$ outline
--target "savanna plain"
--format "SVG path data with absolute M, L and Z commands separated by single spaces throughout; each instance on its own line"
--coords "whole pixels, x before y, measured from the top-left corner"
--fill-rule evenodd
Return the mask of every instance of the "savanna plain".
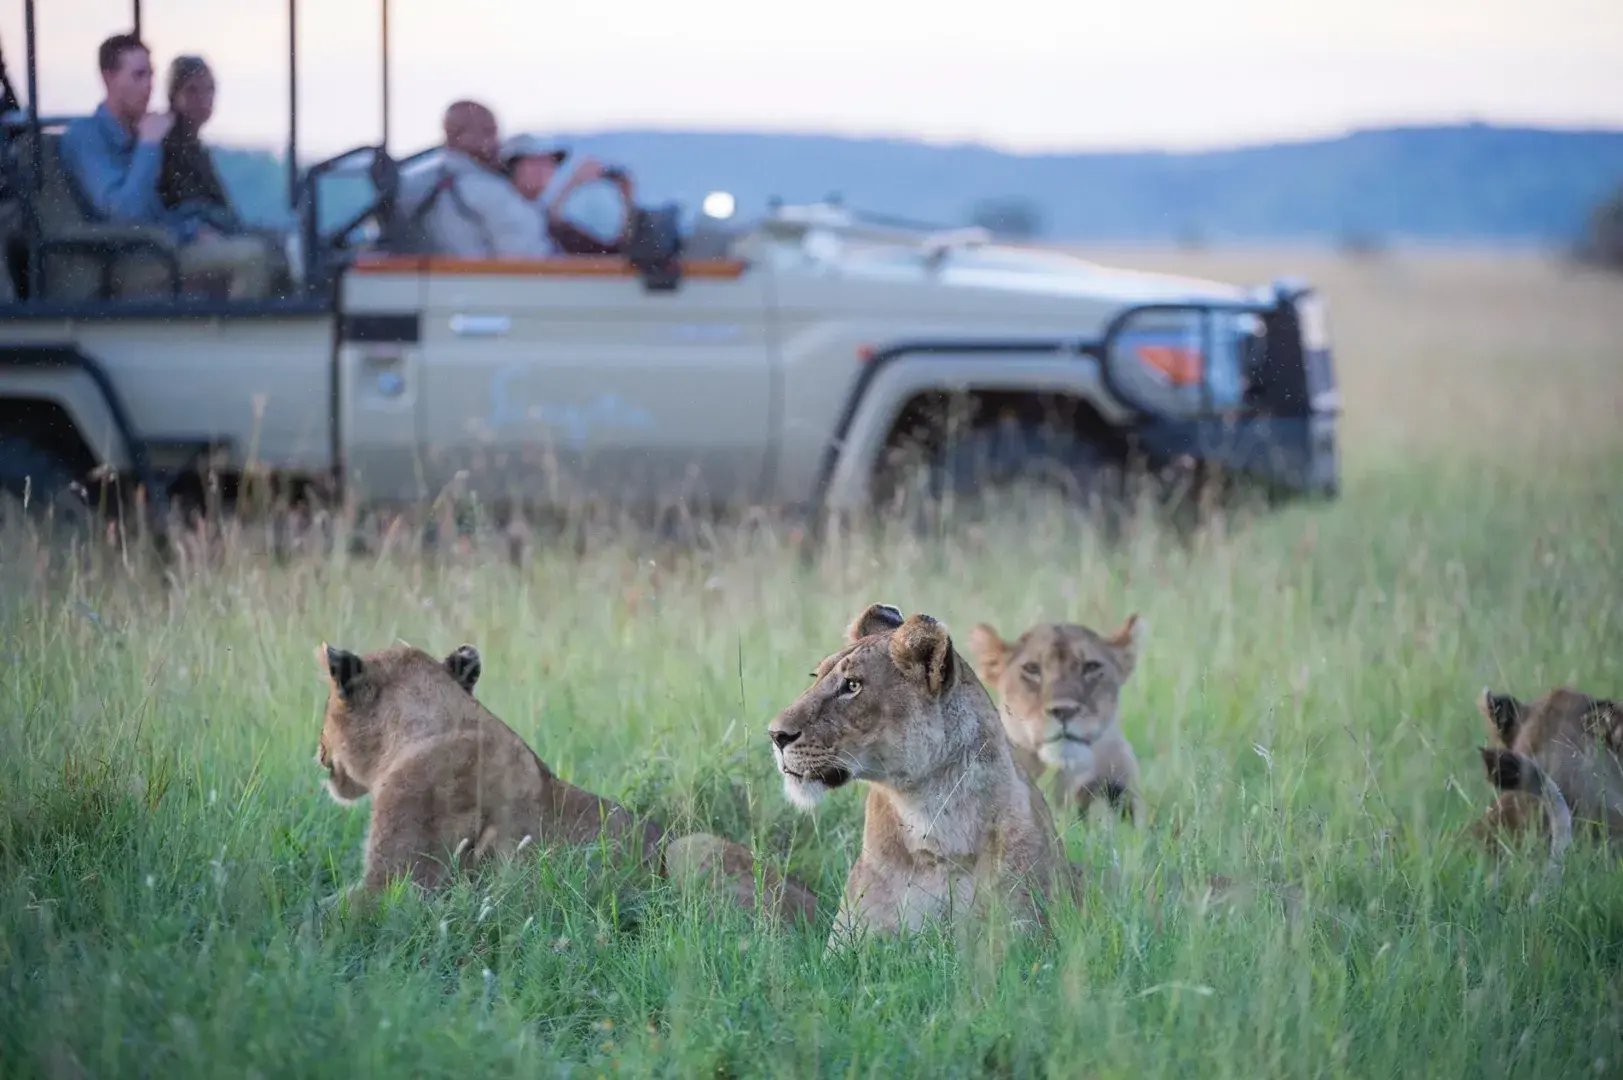
M 68 555 L 23 532 L 0 539 L 0 1069 L 13 1076 L 667 1075 L 672 1076 L 1623 1076 L 1623 874 L 1615 855 L 1579 842 L 1558 885 L 1542 890 L 1536 841 L 1494 862 L 1459 835 L 1492 800 L 1475 748 L 1487 739 L 1472 699 L 1484 684 L 1528 699 L 1562 682 L 1605 696 L 1623 690 L 1623 280 L 1528 256 L 1092 253 L 1109 262 L 1255 282 L 1290 267 L 1322 285 L 1330 306 L 1344 402 L 1344 491 L 1338 500 L 1226 517 L 1189 536 L 1142 522 L 1107 542 L 1074 516 L 1042 506 L 950 535 L 835 536 L 810 559 L 781 528 L 720 531 L 680 548 L 607 535 L 586 548 L 537 542 L 515 558 L 501 538 L 357 555 L 346 545 L 269 559 L 249 526 L 159 572 L 118 546 Z M 765 730 L 860 609 L 877 600 L 942 618 L 960 645 L 983 619 L 1010 637 L 1035 620 L 1075 620 L 1107 630 L 1136 610 L 1148 627 L 1121 713 L 1143 766 L 1146 815 L 1137 825 L 1062 822 L 1066 845 L 1091 882 L 1080 901 L 1055 907 L 1052 937 L 937 933 L 825 955 L 824 937 L 861 834 L 860 784 L 803 816 L 782 797 Z M 724 833 L 814 886 L 823 907 L 815 926 L 778 928 L 705 895 L 601 866 L 590 850 L 527 858 L 426 899 L 400 888 L 369 910 L 326 901 L 359 876 L 366 810 L 333 804 L 313 760 L 326 688 L 313 651 L 324 640 L 364 653 L 399 638 L 441 655 L 468 641 L 484 654 L 479 696 L 563 776 L 677 827 Z M 1242 899 L 1218 904 L 1200 885 L 1215 873 L 1249 884 Z

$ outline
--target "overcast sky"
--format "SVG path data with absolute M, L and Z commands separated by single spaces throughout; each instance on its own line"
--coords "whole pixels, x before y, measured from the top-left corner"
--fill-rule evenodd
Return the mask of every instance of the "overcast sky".
M 979 141 L 1011 149 L 1190 148 L 1319 135 L 1375 124 L 1472 120 L 1623 129 L 1623 0 L 1027 0 L 965 4 L 888 0 L 589 0 L 393 0 L 393 145 L 412 148 L 436 141 L 439 110 L 454 97 L 471 96 L 493 104 L 505 130 L 565 131 L 627 126 L 831 132 Z M 274 0 L 145 0 L 143 29 L 161 69 L 179 51 L 208 56 L 221 83 L 213 141 L 278 147 L 286 141 L 286 3 Z M 303 0 L 299 33 L 301 157 L 375 140 L 379 127 L 378 0 Z M 41 104 L 50 113 L 89 110 L 100 95 L 93 54 L 100 38 L 129 26 L 130 4 L 116 0 L 40 0 Z M 0 0 L 0 39 L 13 80 L 23 94 L 23 0 Z

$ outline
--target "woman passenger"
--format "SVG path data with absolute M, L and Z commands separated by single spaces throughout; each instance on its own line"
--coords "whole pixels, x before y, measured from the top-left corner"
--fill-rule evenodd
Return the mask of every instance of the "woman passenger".
M 199 135 L 214 111 L 215 81 L 208 64 L 199 56 L 179 56 L 171 64 L 168 75 L 168 98 L 174 123 L 162 142 L 162 162 L 158 186 L 159 200 L 168 212 L 225 233 L 238 231 L 242 227 L 208 150 Z

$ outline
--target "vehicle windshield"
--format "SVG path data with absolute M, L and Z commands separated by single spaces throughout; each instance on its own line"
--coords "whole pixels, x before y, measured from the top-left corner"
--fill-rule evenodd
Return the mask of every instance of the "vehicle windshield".
M 836 264 L 872 272 L 916 273 L 923 266 L 949 266 L 956 270 L 1045 273 L 1083 269 L 1088 265 L 1070 254 L 995 243 L 990 234 L 980 228 L 948 228 L 865 215 L 826 205 L 781 207 L 755 223 L 748 233 L 750 246 L 773 249 L 780 260 Z

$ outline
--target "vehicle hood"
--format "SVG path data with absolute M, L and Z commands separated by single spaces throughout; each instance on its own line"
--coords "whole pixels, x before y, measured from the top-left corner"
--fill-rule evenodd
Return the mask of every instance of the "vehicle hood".
M 1254 290 L 1212 281 L 1104 266 L 1063 250 L 1044 246 L 999 243 L 983 228 L 933 230 L 863 218 L 837 206 L 784 207 L 741 236 L 740 254 L 763 253 L 778 269 L 817 277 L 963 291 L 1066 301 L 1091 300 L 1101 305 L 1243 301 L 1254 298 Z
M 1253 300 L 1255 290 L 1218 282 L 1175 275 L 1108 267 L 1060 250 L 990 245 L 954 246 L 933 254 L 926 248 L 914 245 L 843 243 L 834 238 L 809 236 L 803 244 L 790 243 L 775 247 L 775 263 L 782 271 L 816 278 L 955 291 L 1066 301 L 1089 300 L 1108 306 L 1137 303 L 1190 303 Z
M 1227 284 L 1174 275 L 1107 267 L 1064 252 L 1003 248 L 958 250 L 946 255 L 936 270 L 923 272 L 943 286 L 979 290 L 992 290 L 1061 297 L 1089 298 L 1107 302 L 1137 303 L 1238 301 L 1248 299 L 1249 290 Z

